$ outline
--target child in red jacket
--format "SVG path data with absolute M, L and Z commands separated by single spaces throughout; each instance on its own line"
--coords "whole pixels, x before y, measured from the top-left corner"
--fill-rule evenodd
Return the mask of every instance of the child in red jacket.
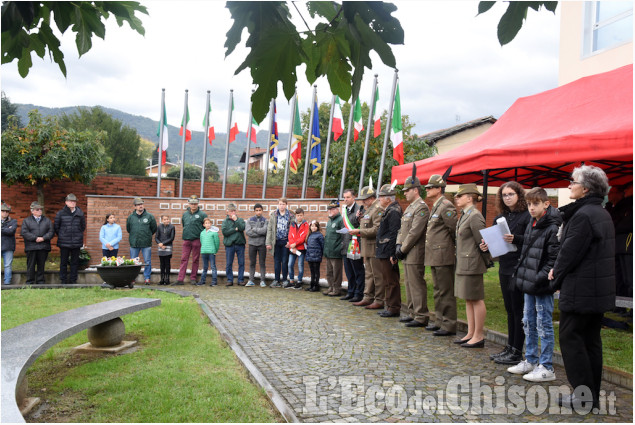
M 308 222 L 304 220 L 304 212 L 302 208 L 298 208 L 295 212 L 295 222 L 290 223 L 288 241 L 287 246 L 289 250 L 288 272 L 289 276 L 289 283 L 284 285 L 284 288 L 302 289 L 302 282 L 304 270 L 304 261 L 306 252 L 305 241 L 309 231 L 309 226 Z M 298 278 L 296 282 L 294 279 L 294 267 L 297 258 L 298 260 Z

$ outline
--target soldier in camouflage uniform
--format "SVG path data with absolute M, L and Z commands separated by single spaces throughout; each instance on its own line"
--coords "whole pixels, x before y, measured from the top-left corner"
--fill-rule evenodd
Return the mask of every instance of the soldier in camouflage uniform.
M 429 313 L 427 305 L 427 288 L 424 276 L 425 272 L 425 242 L 429 211 L 428 207 L 422 199 L 419 192 L 421 185 L 413 169 L 413 176 L 406 178 L 403 190 L 409 205 L 404 212 L 401 219 L 401 225 L 396 244 L 396 258 L 403 261 L 403 265 L 405 276 L 405 283 L 409 315 L 399 320 L 405 323 L 405 327 L 424 327 L 428 325 L 429 319 Z
M 444 196 L 446 184 L 441 175 L 432 175 L 426 187 L 427 199 L 433 203 L 427 228 L 425 256 L 425 265 L 430 267 L 434 284 L 435 323 L 429 325 L 426 329 L 433 332 L 434 336 L 444 336 L 455 335 L 456 331 L 457 310 L 454 290 L 455 240 L 456 236 L 457 214 L 454 204 Z

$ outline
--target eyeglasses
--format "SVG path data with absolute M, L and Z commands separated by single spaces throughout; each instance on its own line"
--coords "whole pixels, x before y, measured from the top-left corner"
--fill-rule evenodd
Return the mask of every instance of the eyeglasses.
M 576 184 L 580 184 L 580 185 L 583 183 L 571 180 L 569 180 L 569 185 L 571 186 Z
M 517 195 L 515 192 L 511 192 L 513 193 L 508 193 L 502 194 L 502 197 L 505 198 L 511 198 Z
M 458 194 L 453 197 L 456 199 L 458 199 L 467 194 L 462 194 L 458 195 Z

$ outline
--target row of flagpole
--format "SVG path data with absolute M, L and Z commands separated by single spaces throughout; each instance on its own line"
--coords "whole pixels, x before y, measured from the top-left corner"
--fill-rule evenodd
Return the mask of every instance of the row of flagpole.
M 317 98 L 317 86 L 313 86 L 307 143 L 301 197 L 305 199 L 309 167 L 311 165 L 313 176 L 322 170 L 322 184 L 320 197 L 324 198 L 332 133 L 336 141 L 343 133 L 343 119 L 338 97 L 333 95 L 331 100 L 324 166 L 321 162 L 321 142 L 319 124 L 319 112 Z M 388 113 L 379 172 L 376 188 L 381 188 L 386 152 L 389 138 L 393 141 L 393 157 L 403 165 L 403 141 L 401 111 L 398 82 L 398 70 L 395 70 Z M 297 94 L 297 90 L 291 101 L 291 108 L 289 134 L 283 184 L 282 196 L 286 197 L 289 170 L 297 174 L 301 157 L 302 135 Z M 361 192 L 364 183 L 371 129 L 375 138 L 381 133 L 377 104 L 379 99 L 379 92 L 377 86 L 377 75 L 375 73 L 371 95 L 371 107 L 369 112 L 358 192 Z M 266 199 L 266 190 L 270 162 L 273 166 L 274 172 L 278 172 L 278 147 L 279 143 L 275 99 L 270 104 L 269 134 L 262 192 L 262 199 Z M 352 129 L 355 142 L 363 129 L 360 98 L 351 101 L 351 107 L 349 116 L 339 197 L 343 195 Z M 161 117 L 157 134 L 159 140 L 157 169 L 157 197 L 160 197 L 162 167 L 166 160 L 166 152 L 168 147 L 167 122 L 165 111 L 165 89 L 162 89 L 161 102 Z M 232 119 L 234 110 L 233 91 L 230 89 L 222 188 L 221 197 L 225 199 L 226 191 L 229 147 L 239 133 L 236 121 Z M 184 112 L 179 134 L 182 138 L 181 149 L 179 197 L 183 197 L 183 188 L 185 145 L 192 137 L 189 125 L 188 90 L 185 90 Z M 250 103 L 245 158 L 245 164 L 242 193 L 242 199 L 246 198 L 250 151 L 250 140 L 256 143 L 257 124 L 253 118 Z M 214 127 L 210 125 L 210 91 L 207 90 L 206 111 L 203 123 L 205 139 L 209 140 L 210 145 L 215 138 Z M 206 162 L 207 158 L 207 143 L 204 142 L 201 176 L 200 197 L 203 198 Z

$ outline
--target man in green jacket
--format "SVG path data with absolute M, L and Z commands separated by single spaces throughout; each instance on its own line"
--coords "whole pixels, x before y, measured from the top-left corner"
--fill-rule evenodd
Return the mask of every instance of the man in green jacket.
M 328 291 L 323 292 L 324 295 L 333 296 L 339 296 L 341 291 L 343 259 L 342 255 L 343 239 L 342 234 L 337 231 L 345 227 L 342 217 L 339 210 L 340 206 L 338 199 L 333 199 L 327 206 L 329 218 L 326 228 L 326 232 L 324 246 L 324 257 L 326 258 Z
M 226 275 L 227 281 L 226 286 L 233 286 L 233 273 L 232 266 L 234 259 L 234 254 L 236 254 L 238 261 L 238 285 L 244 286 L 244 253 L 246 240 L 244 235 L 245 225 L 244 220 L 236 216 L 236 204 L 230 203 L 227 207 L 227 216 L 222 224 L 223 242 L 225 247 L 226 259 Z
M 157 224 L 154 216 L 145 210 L 144 201 L 138 197 L 134 199 L 135 211 L 127 218 L 126 225 L 126 229 L 129 234 L 130 254 L 131 258 L 136 258 L 141 254 L 146 265 L 144 272 L 144 280 L 146 285 L 150 285 L 151 269 L 151 256 L 152 236 L 157 230 Z
M 199 199 L 193 194 L 188 200 L 189 207 L 185 211 L 182 216 L 182 222 L 183 228 L 182 237 L 183 241 L 180 267 L 176 285 L 182 285 L 187 271 L 187 265 L 191 253 L 192 259 L 192 265 L 190 277 L 190 283 L 193 285 L 197 283 L 197 274 L 199 266 L 200 251 L 201 251 L 200 235 L 204 228 L 203 223 L 207 217 L 206 213 L 199 209 Z

